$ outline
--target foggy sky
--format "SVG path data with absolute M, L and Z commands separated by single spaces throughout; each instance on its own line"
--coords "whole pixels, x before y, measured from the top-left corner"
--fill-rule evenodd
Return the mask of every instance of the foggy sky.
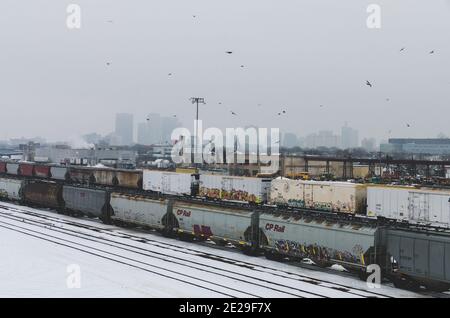
M 360 137 L 371 136 L 381 139 L 392 137 L 435 137 L 440 131 L 450 136 L 450 1 L 444 0 L 341 0 L 162 0 L 158 1 L 144 0 L 1 0 L 0 49 L 0 139 L 39 136 L 55 141 L 91 132 L 107 133 L 113 131 L 115 112 L 129 112 L 135 114 L 135 122 L 144 122 L 146 114 L 154 112 L 169 116 L 176 114 L 187 127 L 193 130 L 194 107 L 188 102 L 191 96 L 205 97 L 207 105 L 201 107 L 200 115 L 205 127 L 237 127 L 251 124 L 266 128 L 276 127 L 301 135 L 322 130 L 339 131 L 345 122 L 360 131 Z M 82 11 L 82 26 L 80 30 L 69 30 L 66 26 L 66 8 L 69 3 L 80 4 Z M 372 3 L 380 4 L 382 9 L 382 28 L 375 30 L 366 28 L 367 6 Z M 373 89 L 365 85 L 366 79 L 373 83 Z M 276 115 L 284 108 L 288 115 Z M 238 116 L 230 115 L 232 109 Z

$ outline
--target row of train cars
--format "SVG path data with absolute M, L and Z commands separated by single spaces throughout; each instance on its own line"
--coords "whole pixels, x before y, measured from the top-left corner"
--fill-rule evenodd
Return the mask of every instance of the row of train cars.
M 0 174 L 25 177 L 46 179 L 75 184 L 102 186 L 188 197 L 198 197 L 207 199 L 283 207 L 293 209 L 304 209 L 357 215 L 390 220 L 403 223 L 417 223 L 427 226 L 450 228 L 450 189 L 418 188 L 420 187 L 364 184 L 345 182 L 295 180 L 284 178 L 253 178 L 206 174 L 197 174 L 150 170 L 120 170 L 101 167 L 59 166 L 20 162 L 0 162 Z
M 52 166 L 33 165 L 33 171 L 24 169 L 21 165 L 29 167 L 32 163 L 17 163 L 14 167 L 7 163 L 5 169 L 0 171 L 0 199 L 19 202 L 26 205 L 49 208 L 61 213 L 99 218 L 105 223 L 128 227 L 133 226 L 159 231 L 164 235 L 190 241 L 210 240 L 219 245 L 231 244 L 249 254 L 264 254 L 268 259 L 281 260 L 287 258 L 294 260 L 310 259 L 320 266 L 339 264 L 365 278 L 368 266 L 375 264 L 379 266 L 384 276 L 399 287 L 408 288 L 422 286 L 435 290 L 443 291 L 450 289 L 450 236 L 442 231 L 421 231 L 369 223 L 360 223 L 316 217 L 285 208 L 262 209 L 262 205 L 228 205 L 209 200 L 194 200 L 188 196 L 159 195 L 174 187 L 169 186 L 175 181 L 177 189 L 182 189 L 182 179 L 191 180 L 184 185 L 194 190 L 202 177 L 157 171 L 116 170 L 112 169 Z M 282 197 L 287 202 L 283 194 L 291 193 L 296 206 L 307 206 L 305 195 L 309 190 L 317 201 L 320 194 L 316 188 L 338 193 L 345 192 L 340 186 L 355 188 L 350 191 L 356 197 L 364 186 L 344 183 L 314 183 L 285 179 L 275 179 L 268 189 L 264 180 L 256 181 L 246 178 L 236 178 L 242 183 L 265 185 L 270 196 Z M 195 191 L 200 194 L 205 186 L 201 185 Z M 302 187 L 303 195 L 297 193 L 296 187 Z M 151 187 L 156 188 L 146 191 L 135 191 Z M 334 205 L 321 206 L 325 211 Z M 214 191 L 216 196 L 223 198 L 220 192 Z M 107 180 L 108 184 L 101 184 L 100 180 Z M 234 200 L 240 197 L 230 197 Z

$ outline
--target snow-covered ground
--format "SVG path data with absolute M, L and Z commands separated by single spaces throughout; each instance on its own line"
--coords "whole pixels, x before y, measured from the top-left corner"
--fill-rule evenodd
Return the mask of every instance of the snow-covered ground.
M 164 238 L 157 234 L 105 225 L 96 220 L 63 216 L 50 211 L 34 209 L 0 202 L 0 297 L 386 297 L 417 297 L 421 295 L 383 285 L 380 289 L 371 289 L 357 278 L 302 268 L 292 265 L 269 261 L 262 257 L 249 257 L 229 248 L 219 248 Z

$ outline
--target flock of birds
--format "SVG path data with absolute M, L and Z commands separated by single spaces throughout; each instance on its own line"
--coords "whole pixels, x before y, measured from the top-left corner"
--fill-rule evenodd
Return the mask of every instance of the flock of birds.
M 371 81 L 367 80 L 365 84 L 370 88 L 373 88 L 374 86 Z M 287 114 L 287 111 L 283 109 L 276 114 L 280 116 Z M 228 50 L 224 52 L 226 53 L 224 54 L 231 55 L 235 52 L 234 51 Z M 238 116 L 238 115 L 235 111 L 231 110 L 230 109 L 230 114 L 233 116 Z M 399 51 L 402 52 L 406 51 L 406 47 L 402 47 Z M 431 50 L 428 54 L 435 54 L 435 50 Z M 168 73 L 168 76 L 172 78 L 173 74 L 172 72 Z M 410 128 L 412 124 L 406 123 L 406 127 Z M 110 23 L 114 23 L 114 21 L 112 20 L 108 20 L 105 22 Z M 106 66 L 111 66 L 111 62 L 106 62 Z M 319 108 L 323 108 L 324 106 L 325 105 L 321 104 L 320 103 Z M 193 19 L 197 18 L 197 15 L 192 15 Z M 245 65 L 241 64 L 243 65 L 240 65 L 240 68 L 245 68 Z M 390 102 L 390 98 L 386 98 L 386 102 Z M 218 102 L 219 106 L 220 105 L 224 104 L 222 102 Z M 256 106 L 261 107 L 262 105 L 263 104 L 259 104 Z M 178 117 L 176 116 L 178 115 L 173 115 L 174 118 Z M 147 118 L 147 122 L 151 119 Z M 390 129 L 389 134 L 392 133 Z

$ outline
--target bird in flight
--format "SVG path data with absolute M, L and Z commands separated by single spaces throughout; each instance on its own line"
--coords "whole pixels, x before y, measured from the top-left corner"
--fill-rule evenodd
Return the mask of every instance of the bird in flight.
M 237 114 L 235 112 L 231 111 L 231 114 L 235 116 L 237 116 Z
M 411 126 L 408 122 L 406 125 L 408 128 L 411 127 Z
M 366 79 L 366 84 L 367 86 L 372 87 L 372 83 L 367 80 Z
M 106 64 L 107 66 L 111 66 L 109 65 L 112 63 L 108 62 Z
M 403 46 L 400 50 L 401 53 L 403 51 L 407 48 L 404 47 Z
M 234 53 L 231 51 L 226 51 L 225 53 L 230 54 Z
M 428 53 L 430 54 L 434 54 L 436 52 L 433 50 Z

